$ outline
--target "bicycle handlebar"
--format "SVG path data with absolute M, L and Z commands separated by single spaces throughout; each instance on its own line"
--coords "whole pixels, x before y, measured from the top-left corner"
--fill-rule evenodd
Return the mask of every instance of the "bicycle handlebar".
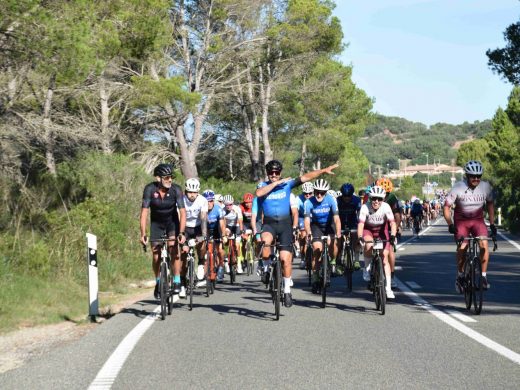
M 490 236 L 492 237 L 484 236 L 480 236 L 472 237 L 474 236 L 470 236 L 468 237 L 462 237 L 458 240 L 456 241 L 457 247 L 458 248 L 460 248 L 461 244 L 465 241 L 485 241 L 492 240 L 494 245 L 493 246 L 493 252 L 495 252 L 496 251 L 498 247 L 496 239 L 496 236 Z

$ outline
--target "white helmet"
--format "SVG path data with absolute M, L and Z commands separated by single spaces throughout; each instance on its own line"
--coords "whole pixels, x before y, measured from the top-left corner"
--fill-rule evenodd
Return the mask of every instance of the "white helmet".
M 369 193 L 369 197 L 373 197 L 385 199 L 386 194 L 385 190 L 381 187 L 376 185 L 372 187 Z
M 328 191 L 330 187 L 328 182 L 326 180 L 322 179 L 319 179 L 315 181 L 314 186 L 314 190 L 323 191 Z
M 483 167 L 481 163 L 481 162 L 475 160 L 471 160 L 466 163 L 466 164 L 464 168 L 465 173 L 471 175 L 482 175 L 483 173 Z
M 310 182 L 304 182 L 302 186 L 302 192 L 308 194 L 313 192 L 314 188 L 313 184 Z
M 220 202 L 224 201 L 223 200 L 223 196 L 220 194 L 215 194 L 215 201 Z
M 331 195 L 334 198 L 336 198 L 336 191 L 332 189 L 329 189 L 327 192 L 327 194 Z
M 342 192 L 338 190 L 337 192 L 336 190 L 336 197 L 341 197 L 342 196 Z
M 198 179 L 194 178 L 191 178 L 187 180 L 185 184 L 185 190 L 189 192 L 199 192 L 200 188 L 200 183 Z
M 226 195 L 223 197 L 223 201 L 225 205 L 233 204 L 234 203 L 234 199 L 232 195 Z

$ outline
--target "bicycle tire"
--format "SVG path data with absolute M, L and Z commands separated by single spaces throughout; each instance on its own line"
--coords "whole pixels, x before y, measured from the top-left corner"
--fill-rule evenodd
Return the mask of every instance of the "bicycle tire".
M 205 269 L 206 268 L 205 274 L 206 286 L 205 293 L 206 297 L 209 297 L 210 295 L 211 285 L 210 276 L 210 272 L 209 257 L 211 256 L 208 256 L 208 259 L 205 261 L 208 262 L 204 265 L 206 265 Z
M 463 287 L 464 291 L 464 295 L 466 307 L 469 311 L 471 309 L 473 296 L 472 291 L 472 269 L 471 262 L 467 256 L 464 265 L 464 285 Z
M 232 242 L 230 241 L 229 245 L 228 262 L 230 269 L 230 283 L 233 285 L 235 283 L 236 277 L 236 258 L 235 254 L 234 241 Z
M 327 282 L 327 278 L 329 262 L 328 261 L 328 251 L 325 246 L 323 249 L 322 256 L 322 262 L 321 266 L 322 274 L 321 288 L 322 304 L 322 308 L 326 308 L 326 304 Z M 323 244 L 326 245 L 326 243 Z
M 173 292 L 171 289 L 172 284 L 173 280 L 173 277 L 171 272 L 168 272 L 167 284 L 168 296 L 168 301 L 167 314 L 170 315 L 171 315 L 173 306 Z
M 345 262 L 344 260 L 345 266 L 345 276 L 347 288 L 347 292 L 352 292 L 352 287 L 353 287 L 352 283 L 353 273 L 354 272 L 353 267 L 353 251 L 351 246 L 350 245 L 346 246 L 345 244 L 346 248 L 345 255 L 343 258 L 347 260 Z
M 378 271 L 379 275 L 378 286 L 378 291 L 380 298 L 380 307 L 381 315 L 385 315 L 386 305 L 386 297 L 385 280 L 385 276 L 381 257 L 379 257 L 378 262 Z
M 212 282 L 215 276 L 214 273 L 214 260 L 213 245 L 212 245 L 207 252 L 206 274 L 206 280 L 207 296 L 208 296 L 213 293 L 212 288 L 213 290 L 213 284 Z
M 194 281 L 194 259 L 192 258 L 189 262 L 189 310 L 191 311 L 193 308 L 193 301 Z
M 473 302 L 474 310 L 475 314 L 480 315 L 482 309 L 483 301 L 482 274 L 482 270 L 479 256 L 476 256 L 473 261 L 474 265 L 473 270 L 473 275 L 472 273 L 473 279 L 472 283 L 473 285 Z
M 163 321 L 166 315 L 168 302 L 167 303 L 168 298 L 167 293 L 167 266 L 165 262 L 161 262 L 160 269 L 159 288 L 161 308 L 160 314 Z
M 274 272 L 275 276 L 275 289 L 274 296 L 275 312 L 276 320 L 279 320 L 280 313 L 281 293 L 281 265 L 279 260 L 275 260 L 275 268 Z
M 252 254 L 252 246 L 250 240 L 248 239 L 246 243 L 245 262 L 247 266 L 247 275 L 249 276 L 253 274 L 253 270 L 254 262 Z
M 306 249 L 305 256 L 306 264 L 306 268 L 308 280 L 308 285 L 311 286 L 312 278 L 312 246 L 308 245 Z

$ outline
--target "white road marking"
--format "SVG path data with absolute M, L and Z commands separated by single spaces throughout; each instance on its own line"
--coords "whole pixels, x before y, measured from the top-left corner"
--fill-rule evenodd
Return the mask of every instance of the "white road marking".
M 473 323 L 477 322 L 475 319 L 459 312 L 460 311 L 454 310 L 446 310 L 446 312 L 454 317 L 459 320 L 463 322 L 469 323 Z
M 517 353 L 500 344 L 477 332 L 456 320 L 449 315 L 434 307 L 416 293 L 412 291 L 403 283 L 399 279 L 395 278 L 397 284 L 400 291 L 410 298 L 414 303 L 439 319 L 472 339 L 494 351 L 520 366 L 520 354 Z
M 412 289 L 421 289 L 422 287 L 415 282 L 411 281 L 406 281 L 405 283 Z
M 139 340 L 155 321 L 161 309 L 159 305 L 154 311 L 142 320 L 133 328 L 121 342 L 98 373 L 96 377 L 89 387 L 89 389 L 110 389 L 123 365 L 135 346 Z
M 403 269 L 402 266 L 395 266 L 395 270 L 397 271 L 401 271 Z
M 401 247 L 397 250 L 400 251 L 402 251 L 406 248 L 402 247 Z
M 520 245 L 517 243 L 513 241 L 507 237 L 502 233 L 501 232 L 497 232 L 502 238 L 509 242 L 509 243 L 515 247 L 520 250 Z

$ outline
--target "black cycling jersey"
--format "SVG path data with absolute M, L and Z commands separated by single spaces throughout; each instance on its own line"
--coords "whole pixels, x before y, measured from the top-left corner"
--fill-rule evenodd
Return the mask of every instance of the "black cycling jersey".
M 349 202 L 345 201 L 342 196 L 337 198 L 338 210 L 342 229 L 348 228 L 353 229 L 357 228 L 358 222 L 358 218 L 359 212 L 361 208 L 361 199 L 354 194 Z
M 143 193 L 142 208 L 151 208 L 151 221 L 158 222 L 178 221 L 179 218 L 177 209 L 185 208 L 183 194 L 180 186 L 173 184 L 163 198 L 161 196 L 159 192 L 160 186 L 159 182 L 152 182 L 146 186 Z

